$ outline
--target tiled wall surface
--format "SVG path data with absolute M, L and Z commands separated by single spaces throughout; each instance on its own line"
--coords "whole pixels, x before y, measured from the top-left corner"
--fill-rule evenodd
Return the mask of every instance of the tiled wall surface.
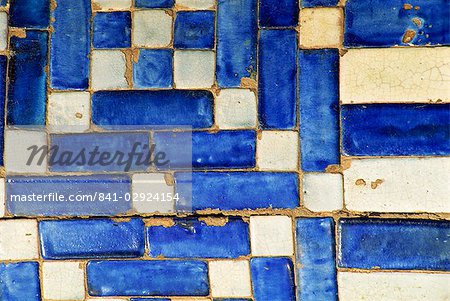
M 302 0 L 148 0 L 0 0 L 0 107 L 1 123 L 0 280 L 0 301 L 121 301 L 243 301 L 450 300 L 450 2 L 446 0 Z M 131 165 L 125 172 L 122 166 L 27 164 L 30 145 L 48 145 L 73 153 L 100 144 L 105 151 L 126 150 L 136 143 L 153 144 L 172 157 L 169 167 Z M 128 200 L 84 202 L 11 201 L 12 196 L 48 195 L 53 193 L 110 196 L 159 194 L 178 196 L 171 202 L 142 202 Z

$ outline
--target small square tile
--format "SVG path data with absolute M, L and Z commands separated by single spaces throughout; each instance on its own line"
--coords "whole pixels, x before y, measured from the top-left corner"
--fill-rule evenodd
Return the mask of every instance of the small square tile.
M 46 133 L 42 131 L 24 130 L 9 130 L 8 128 L 5 132 L 5 149 L 4 153 L 5 161 L 5 168 L 7 172 L 26 173 L 44 173 L 47 169 L 47 158 L 44 156 L 47 152 L 47 137 Z M 27 149 L 33 146 L 33 149 L 29 150 Z M 42 162 L 39 162 L 41 158 L 44 158 Z
M 337 8 L 308 8 L 300 10 L 300 47 L 305 48 L 337 48 L 342 45 L 343 35 L 343 9 L 335 7 Z
M 99 12 L 94 15 L 93 26 L 93 44 L 94 48 L 126 48 L 131 46 L 131 16 L 130 12 Z
M 211 284 L 211 293 L 213 297 L 249 297 L 251 293 L 250 269 L 248 260 L 238 260 L 234 261 L 228 260 L 222 261 L 213 261 L 209 262 L 209 272 Z
M 57 300 L 84 300 L 85 295 L 84 280 L 84 272 L 81 262 L 47 262 L 49 261 L 43 263 L 42 268 L 43 297 L 46 299 Z
M 215 29 L 215 19 L 214 12 L 210 11 L 196 11 L 192 12 L 178 12 L 175 19 L 174 38 L 174 47 L 180 49 L 211 49 L 214 47 Z
M 286 216 L 252 216 L 250 219 L 250 228 L 251 244 L 252 256 L 293 256 L 293 234 L 291 218 Z
M 38 225 L 36 220 L 20 219 L 15 220 L 4 220 L 0 221 L 0 260 L 29 260 L 38 258 Z
M 174 3 L 174 0 L 135 0 L 135 7 L 142 8 L 169 8 L 173 7 Z
M 260 27 L 290 27 L 297 26 L 298 22 L 298 13 L 299 7 L 298 0 L 259 0 L 259 23 Z
M 173 199 L 169 202 L 169 198 L 174 197 L 174 186 L 167 185 L 166 177 L 169 176 L 162 173 L 150 173 L 146 174 L 134 174 L 132 177 L 132 194 L 137 197 L 133 199 L 133 208 L 139 213 L 153 213 L 157 212 L 162 213 L 170 213 L 175 211 L 175 202 Z
M 133 18 L 133 37 L 135 46 L 164 47 L 169 46 L 172 38 L 172 17 L 163 10 L 144 10 L 140 11 L 135 11 Z
M 214 83 L 215 61 L 215 55 L 213 51 L 175 51 L 174 60 L 174 80 L 177 88 L 210 88 Z
M 173 50 L 169 49 L 140 49 L 139 52 L 138 60 L 133 63 L 133 81 L 134 87 L 141 88 L 170 88 L 173 84 Z
M 257 164 L 260 170 L 282 170 L 293 171 L 297 169 L 298 162 L 299 142 L 299 137 L 298 132 L 292 131 L 262 131 L 260 136 L 257 141 Z
M 132 0 L 93 0 L 94 8 L 94 9 L 101 10 L 109 10 L 122 9 L 126 9 L 131 7 Z
M 247 89 L 222 89 L 216 98 L 215 103 L 215 111 L 216 109 L 215 119 L 216 123 L 220 129 L 254 128 L 257 124 L 257 106 L 255 93 Z
M 8 17 L 6 12 L 0 12 L 0 50 L 5 50 L 7 46 L 7 33 L 8 21 Z
M 176 0 L 176 4 L 177 6 L 182 8 L 199 9 L 209 9 L 214 8 L 215 4 L 215 0 Z
M 303 177 L 303 182 L 304 204 L 307 209 L 316 212 L 326 211 L 341 210 L 343 206 L 343 180 L 341 174 L 315 173 L 305 173 Z
M 92 53 L 91 69 L 92 83 L 92 88 L 95 90 L 122 88 L 127 88 L 128 84 L 126 78 L 126 63 L 125 54 L 119 50 L 94 50 Z
M 48 117 L 47 119 L 50 131 L 55 132 L 82 132 L 88 130 L 90 125 L 90 94 L 87 92 L 54 92 L 48 95 Z

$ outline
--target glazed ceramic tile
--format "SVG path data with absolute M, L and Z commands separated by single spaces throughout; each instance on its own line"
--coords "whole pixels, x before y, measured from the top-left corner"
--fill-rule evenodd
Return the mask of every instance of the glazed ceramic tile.
M 300 47 L 305 48 L 337 48 L 341 45 L 343 37 L 342 29 L 343 15 L 342 8 L 320 8 L 302 9 L 300 13 Z
M 59 300 L 84 300 L 85 293 L 84 284 L 84 268 L 82 262 L 76 262 L 72 261 L 68 262 L 45 261 L 42 265 L 42 281 L 43 297 L 48 299 Z

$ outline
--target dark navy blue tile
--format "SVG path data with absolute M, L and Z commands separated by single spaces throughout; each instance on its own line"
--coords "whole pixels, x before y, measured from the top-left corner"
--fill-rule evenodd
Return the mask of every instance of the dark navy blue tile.
M 15 1 L 11 1 L 9 11 L 9 25 L 15 27 L 22 27 L 36 29 L 41 29 L 49 27 L 50 15 L 50 0 L 17 0 Z
M 51 152 L 49 158 L 49 167 L 51 171 L 63 172 L 92 171 L 100 172 L 101 171 L 134 171 L 139 170 L 143 171 L 149 168 L 150 162 L 145 158 L 150 152 L 149 140 L 150 138 L 148 133 L 125 133 L 99 133 L 71 134 L 51 135 Z M 128 156 L 129 153 L 142 154 L 142 158 Z M 92 155 L 95 151 L 96 155 Z
M 345 6 L 345 22 L 344 45 L 348 47 L 389 47 L 395 45 L 407 45 L 408 43 L 416 45 L 435 45 L 439 44 L 448 45 L 450 42 L 450 27 L 449 23 L 450 7 L 450 2 L 447 0 L 418 0 L 413 2 L 408 6 L 404 0 L 395 0 L 387 2 L 384 0 L 348 0 Z M 412 39 L 405 38 L 414 33 Z
M 140 49 L 137 62 L 133 62 L 133 84 L 135 88 L 170 88 L 173 84 L 173 78 L 172 74 L 173 66 L 173 50 L 169 49 Z
M 130 193 L 131 180 L 127 176 L 117 175 L 91 175 L 87 176 L 43 176 L 35 177 L 17 176 L 7 177 L 6 182 L 7 208 L 10 213 L 14 215 L 25 216 L 33 215 L 44 216 L 62 216 L 99 215 L 104 216 L 122 214 L 130 210 L 130 202 L 125 200 L 125 194 Z M 80 198 L 85 198 L 82 202 Z M 41 201 L 37 200 L 41 197 Z
M 247 256 L 250 252 L 250 247 L 248 227 L 248 223 L 244 222 L 241 218 L 229 218 L 226 224 L 217 226 L 209 225 L 204 222 L 197 219 L 190 218 L 188 219 L 177 219 L 172 227 L 156 226 L 151 226 L 147 228 L 147 238 L 149 253 L 151 257 L 163 256 L 165 258 L 234 258 L 241 256 Z
M 427 270 L 437 270 L 450 271 L 450 245 L 448 241 L 450 237 L 450 222 L 446 221 L 416 220 L 347 219 L 342 219 L 339 224 L 340 245 L 339 250 L 339 266 L 347 268 L 374 269 Z
M 93 44 L 94 48 L 123 48 L 130 47 L 131 43 L 131 12 L 97 12 L 94 17 L 93 24 Z
M 194 211 L 208 208 L 226 210 L 235 210 L 265 208 L 294 208 L 299 206 L 298 183 L 298 176 L 294 173 L 251 172 L 196 172 L 192 173 L 175 173 L 176 191 L 179 195 L 180 199 L 177 205 L 177 210 L 188 210 L 192 207 Z
M 345 105 L 341 107 L 342 141 L 343 151 L 345 155 L 364 156 L 403 155 L 407 156 L 416 155 L 450 155 L 450 104 L 435 105 L 423 104 L 373 104 L 371 105 Z
M 173 7 L 175 1 L 173 0 L 135 0 L 135 7 L 142 8 L 169 8 Z
M 273 257 L 266 258 L 260 257 L 262 258 L 252 258 L 250 261 L 251 275 L 254 299 L 256 301 L 265 301 L 269 300 L 274 301 L 295 301 L 294 284 L 294 274 L 292 261 L 288 258 L 281 258 Z
M 41 301 L 40 295 L 39 274 L 39 266 L 37 262 L 21 262 L 17 263 L 0 263 L 0 299 L 3 301 Z
M 337 282 L 336 277 L 335 254 L 334 222 L 332 218 L 298 218 L 296 222 L 296 261 L 301 264 L 297 269 L 297 295 L 299 300 L 309 301 L 322 300 L 337 300 Z
M 174 47 L 182 49 L 190 48 L 203 49 L 211 49 L 214 47 L 215 31 L 215 16 L 213 11 L 190 11 L 186 12 L 177 12 L 174 27 Z
M 299 11 L 299 7 L 298 0 L 259 0 L 259 25 L 262 27 L 282 27 L 297 26 L 298 22 Z
M 260 123 L 263 128 L 289 129 L 296 127 L 296 89 L 297 37 L 297 32 L 294 30 L 261 30 L 259 44 L 259 83 L 258 88 L 259 104 L 259 119 Z
M 315 7 L 328 7 L 337 6 L 339 1 L 337 0 L 300 0 L 302 8 Z
M 60 1 L 54 9 L 52 13 L 53 22 L 52 23 L 53 29 L 51 37 L 50 58 L 50 84 L 52 88 L 61 90 L 78 89 L 87 89 L 89 84 L 89 56 L 91 43 L 90 34 L 91 2 L 88 0 L 79 0 L 75 1 Z
M 256 131 L 220 131 L 216 133 L 202 132 L 175 133 L 171 132 L 158 132 L 154 134 L 154 142 L 156 146 L 156 151 L 165 152 L 170 159 L 170 163 L 162 167 L 164 168 L 168 167 L 177 169 L 196 168 L 249 168 L 255 166 L 256 146 Z
M 47 32 L 41 31 L 34 31 L 28 30 L 23 38 L 15 36 L 10 38 L 10 47 L 12 55 L 9 62 L 9 85 L 7 107 L 7 123 L 11 125 L 45 125 L 46 100 L 46 74 L 45 70 L 47 63 L 47 42 L 48 36 Z
M 256 0 L 218 0 L 217 17 L 217 47 L 216 70 L 217 80 L 220 87 L 239 87 L 242 78 L 255 78 L 256 69 L 257 29 L 257 17 Z
M 194 128 L 207 128 L 213 125 L 213 101 L 214 97 L 210 91 L 169 90 L 164 91 L 102 91 L 94 93 L 92 99 L 92 122 L 97 125 L 105 127 L 111 127 L 124 125 L 135 126 L 141 128 L 147 126 L 169 126 L 178 125 L 191 126 Z
M 4 7 L 5 6 L 7 5 L 7 0 L 0 0 L 0 6 Z
M 141 261 L 92 261 L 87 264 L 87 279 L 88 291 L 91 296 L 205 296 L 209 294 L 209 288 L 207 264 L 205 262 L 192 260 L 188 261 L 179 261 L 161 260 Z
M 324 171 L 327 166 L 331 164 L 338 164 L 340 155 L 339 144 L 339 55 L 337 49 L 322 49 L 320 50 L 300 50 L 299 55 L 299 88 L 301 159 L 302 170 L 307 171 Z
M 5 111 L 6 91 L 6 86 L 7 64 L 7 57 L 5 56 L 0 56 L 0 116 L 5 116 Z M 4 118 L 0 118 L 0 166 L 3 166 L 3 160 L 4 140 L 4 132 L 5 122 Z
M 53 220 L 41 221 L 39 224 L 39 231 L 42 256 L 46 259 L 64 259 L 87 258 L 136 257 L 144 255 L 145 240 L 144 237 L 144 222 L 140 219 L 134 218 L 128 221 L 115 221 L 108 219 L 76 220 Z

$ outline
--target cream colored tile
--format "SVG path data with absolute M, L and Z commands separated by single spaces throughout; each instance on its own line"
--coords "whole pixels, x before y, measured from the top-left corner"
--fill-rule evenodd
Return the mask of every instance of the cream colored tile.
M 5 159 L 5 166 L 6 172 L 23 173 L 44 173 L 47 169 L 47 135 L 45 132 L 36 130 L 19 130 L 7 129 L 5 132 L 5 151 L 4 155 Z
M 8 16 L 6 12 L 0 12 L 0 50 L 5 50 L 7 47 L 7 41 L 8 23 Z
M 87 92 L 54 92 L 48 95 L 48 123 L 50 131 L 55 132 L 82 132 L 88 130 L 90 125 L 90 94 Z
M 174 56 L 174 81 L 177 88 L 210 88 L 214 83 L 215 61 L 215 55 L 213 51 L 175 51 Z
M 245 260 L 224 260 L 220 261 L 213 261 L 209 262 L 209 272 L 211 284 L 211 293 L 213 297 L 247 297 L 251 296 L 251 287 L 249 261 Z
M 335 7 L 331 8 L 305 8 L 300 10 L 300 32 L 299 37 L 301 48 L 336 48 L 341 46 L 343 38 L 343 12 L 341 8 Z
M 293 247 L 292 224 L 291 218 L 286 216 L 251 216 L 250 221 L 251 251 L 253 256 L 293 256 Z
M 163 10 L 149 9 L 151 10 L 145 10 L 135 11 L 133 14 L 133 38 L 135 46 L 163 47 L 167 47 L 170 43 L 172 38 L 172 17 Z
M 5 216 L 6 212 L 6 205 L 5 200 L 6 202 L 5 189 L 5 180 L 4 178 L 0 178 L 0 218 Z
M 343 180 L 341 174 L 317 173 L 305 173 L 303 177 L 303 182 L 304 204 L 307 209 L 315 212 L 341 210 L 343 207 Z
M 292 131 L 262 131 L 260 136 L 257 140 L 257 164 L 260 170 L 294 171 L 297 170 L 298 163 L 299 141 L 299 136 L 298 132 Z
M 215 3 L 215 1 L 213 0 L 176 0 L 176 5 L 180 7 L 181 8 L 200 9 L 209 9 L 214 7 Z
M 85 295 L 84 280 L 84 270 L 81 265 L 81 262 L 70 262 L 66 261 L 60 262 L 55 261 L 49 262 L 47 261 L 43 263 L 42 268 L 43 297 L 50 300 L 84 300 Z
M 175 201 L 173 198 L 170 202 L 169 199 L 174 197 L 174 186 L 168 186 L 163 173 L 143 173 L 141 174 L 133 174 L 132 179 L 133 207 L 140 213 L 152 213 L 156 212 L 165 213 L 170 213 L 175 211 Z
M 38 258 L 38 226 L 36 220 L 26 219 L 18 219 L 14 220 L 0 220 L 0 260 L 29 260 Z
M 220 129 L 234 129 L 256 127 L 257 123 L 257 106 L 255 94 L 251 90 L 245 89 L 222 89 L 216 98 L 215 103 L 215 119 L 216 123 Z
M 92 60 L 91 64 L 92 72 L 92 88 L 95 90 L 122 88 L 127 88 L 128 84 L 126 78 L 126 63 L 125 54 L 119 50 L 94 50 L 92 53 Z
M 127 9 L 131 7 L 131 0 L 93 0 L 93 2 L 96 6 L 97 11 L 98 10 L 112 10 Z

